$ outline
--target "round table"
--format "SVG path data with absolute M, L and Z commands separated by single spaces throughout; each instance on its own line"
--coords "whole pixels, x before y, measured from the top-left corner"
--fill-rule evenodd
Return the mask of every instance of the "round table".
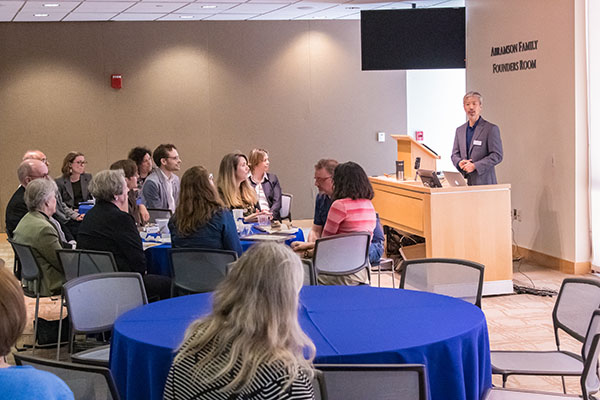
M 157 246 L 151 247 L 145 250 L 144 253 L 146 257 L 146 264 L 148 273 L 166 276 L 171 276 L 170 264 L 168 251 L 171 247 L 171 243 L 165 243 Z M 296 233 L 289 239 L 284 242 L 289 245 L 294 241 L 304 241 L 304 237 L 302 229 L 298 229 Z M 240 241 L 244 252 L 249 249 L 251 245 L 258 243 L 255 241 L 241 239 Z M 253 234 L 262 234 L 264 233 L 253 226 L 252 231 Z
M 491 369 L 489 343 L 485 316 L 480 309 L 462 300 L 429 293 L 397 289 L 376 288 L 365 286 L 354 287 L 336 286 L 307 286 L 302 289 L 299 318 L 302 328 L 318 348 L 315 363 L 359 363 L 372 364 L 395 363 L 412 363 L 425 364 L 427 368 L 431 399 L 438 400 L 462 399 L 479 400 L 486 389 L 491 387 Z M 210 293 L 175 298 L 150 304 L 125 313 L 115 322 L 112 340 L 110 366 L 123 399 L 162 399 L 162 392 L 174 353 L 183 338 L 185 329 L 193 320 L 210 311 Z

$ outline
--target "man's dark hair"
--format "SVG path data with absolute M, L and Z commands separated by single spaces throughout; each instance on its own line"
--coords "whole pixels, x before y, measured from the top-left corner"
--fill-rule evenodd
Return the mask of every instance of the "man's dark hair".
M 176 150 L 176 147 L 172 144 L 160 144 L 154 151 L 152 155 L 154 161 L 156 165 L 156 166 L 160 168 L 161 164 L 161 159 L 166 158 L 168 158 L 168 152 L 173 151 L 171 150 Z
M 338 165 L 335 169 L 333 179 L 334 188 L 333 193 L 333 200 L 345 198 L 349 198 L 353 200 L 360 199 L 366 199 L 371 200 L 374 196 L 373 188 L 364 170 L 359 164 L 352 162 L 347 162 Z
M 131 149 L 129 153 L 127 158 L 133 160 L 136 164 L 138 167 L 142 163 L 144 158 L 146 154 L 152 156 L 151 152 L 148 148 L 144 147 L 133 147 L 135 148 Z

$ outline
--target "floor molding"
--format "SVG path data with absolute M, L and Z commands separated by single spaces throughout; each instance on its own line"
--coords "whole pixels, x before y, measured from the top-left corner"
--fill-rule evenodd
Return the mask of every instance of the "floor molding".
M 575 262 L 563 259 L 533 250 L 517 246 L 513 248 L 513 256 L 520 256 L 532 263 L 548 268 L 554 269 L 564 273 L 577 275 L 586 274 L 591 272 L 591 262 Z

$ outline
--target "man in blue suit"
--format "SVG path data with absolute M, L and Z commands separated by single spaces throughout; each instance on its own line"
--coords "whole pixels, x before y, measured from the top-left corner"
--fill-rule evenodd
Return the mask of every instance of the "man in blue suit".
M 454 144 L 451 159 L 456 168 L 466 177 L 469 185 L 478 185 L 497 184 L 495 166 L 503 160 L 503 151 L 499 127 L 483 119 L 480 115 L 482 107 L 482 96 L 477 92 L 470 91 L 463 98 L 463 105 L 468 118 L 467 122 L 456 129 Z

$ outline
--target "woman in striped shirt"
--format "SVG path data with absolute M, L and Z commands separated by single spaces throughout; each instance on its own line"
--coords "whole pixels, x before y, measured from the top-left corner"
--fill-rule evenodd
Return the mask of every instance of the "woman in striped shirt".
M 359 164 L 352 162 L 347 162 L 338 165 L 334 171 L 333 182 L 333 202 L 330 208 L 325 225 L 323 229 L 322 237 L 352 232 L 367 231 L 372 235 L 376 225 L 376 214 L 371 201 L 374 195 L 371 184 L 364 170 Z M 368 270 L 364 269 L 356 273 L 343 276 L 319 275 L 319 282 L 323 284 L 342 285 L 354 285 L 368 283 Z
M 279 399 L 302 400 L 314 399 L 312 383 L 313 371 L 312 362 L 315 352 L 314 345 L 301 329 L 298 322 L 298 295 L 303 282 L 303 271 L 301 261 L 287 246 L 273 243 L 253 245 L 231 268 L 225 279 L 213 293 L 213 313 L 192 323 L 169 371 L 164 393 L 164 400 L 209 399 L 236 400 L 251 399 L 262 400 Z

